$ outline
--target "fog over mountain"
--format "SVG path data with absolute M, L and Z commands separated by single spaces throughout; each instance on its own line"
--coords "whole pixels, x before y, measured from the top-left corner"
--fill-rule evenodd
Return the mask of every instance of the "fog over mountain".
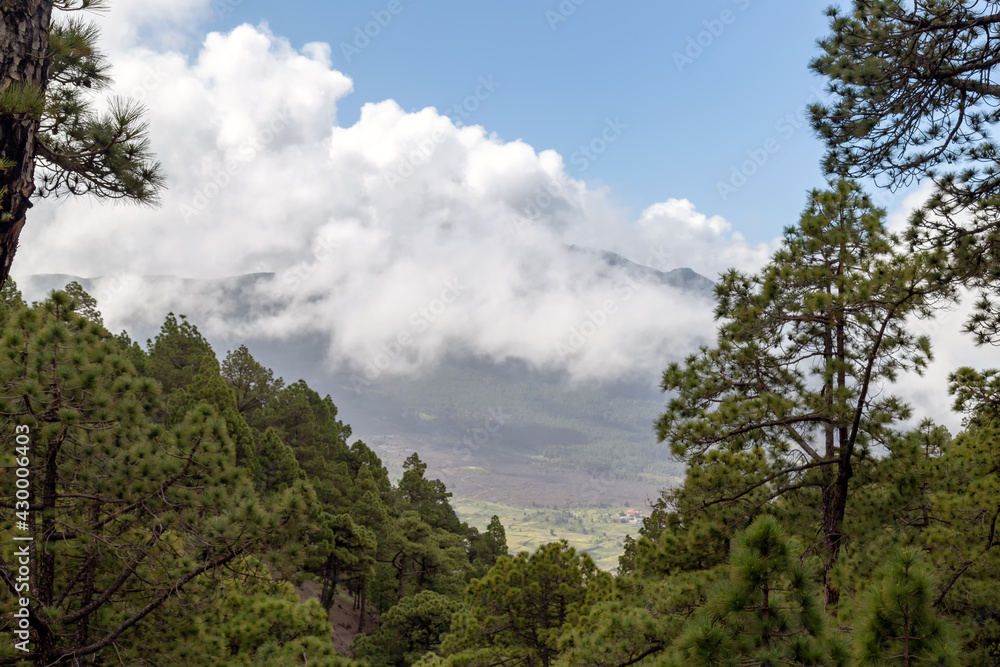
M 158 209 L 103 206 L 83 197 L 35 204 L 12 273 L 24 285 L 27 276 L 52 273 L 100 278 L 90 285 L 111 328 L 132 330 L 140 339 L 156 330 L 167 311 L 186 312 L 222 351 L 248 340 L 282 344 L 307 338 L 319 354 L 308 363 L 374 383 L 431 371 L 450 357 L 522 364 L 536 372 L 562 373 L 568 382 L 633 380 L 651 388 L 668 361 L 681 359 L 715 336 L 707 283 L 729 267 L 750 271 L 764 265 L 777 243 L 748 243 L 723 217 L 703 212 L 664 185 L 664 199 L 634 214 L 619 205 L 608 188 L 582 179 L 587 170 L 554 151 L 490 133 L 488 129 L 433 107 L 405 111 L 394 100 L 371 100 L 352 126 L 338 123 L 337 103 L 352 92 L 353 81 L 333 67 L 330 45 L 316 42 L 297 49 L 264 26 L 241 25 L 227 34 L 211 33 L 197 44 L 185 27 L 208 3 L 123 2 L 106 20 L 118 91 L 147 103 L 153 148 L 163 163 L 169 186 Z M 924 383 L 908 383 L 904 389 L 954 426 L 959 419 L 948 411 L 944 377 L 957 363 L 988 364 L 991 355 L 958 335 L 961 316 L 945 317 L 936 362 Z M 509 83 L 486 72 L 468 84 L 483 106 Z M 595 138 L 628 131 L 628 118 L 612 116 L 595 126 Z M 157 25 L 152 38 L 136 40 L 142 25 Z
M 509 282 L 493 282 L 471 273 L 441 274 L 441 280 L 418 299 L 403 300 L 400 295 L 417 291 L 402 282 L 393 293 L 366 294 L 338 271 L 334 258 L 315 260 L 306 272 L 260 273 L 215 280 L 126 275 L 83 279 L 63 274 L 28 276 L 19 282 L 28 298 L 36 299 L 76 278 L 96 296 L 110 328 L 128 330 L 141 340 L 155 332 L 167 312 L 186 313 L 222 351 L 249 341 L 277 341 L 306 336 L 319 337 L 314 364 L 324 364 L 328 370 L 356 373 L 365 384 L 384 376 L 400 376 L 431 369 L 448 355 L 503 361 L 519 359 L 535 370 L 565 372 L 568 380 L 616 380 L 646 377 L 649 359 L 675 359 L 709 340 L 712 281 L 686 268 L 665 272 L 635 264 L 614 253 L 566 246 L 547 263 L 534 256 L 522 261 L 523 271 L 511 273 Z M 314 281 L 304 288 L 301 277 L 330 272 L 329 289 Z M 649 313 L 672 313 L 670 327 Z
M 115 276 L 91 279 L 63 274 L 25 275 L 18 284 L 27 300 L 38 300 L 74 279 L 96 296 L 110 330 L 124 329 L 141 342 L 155 335 L 167 311 L 184 314 L 203 331 L 221 358 L 226 351 L 245 343 L 256 358 L 290 382 L 302 377 L 322 393 L 329 393 L 356 435 L 375 447 L 391 468 L 415 449 L 459 497 L 505 502 L 514 498 L 547 506 L 642 503 L 677 476 L 680 467 L 670 462 L 667 448 L 657 443 L 651 426 L 663 403 L 654 381 L 662 365 L 709 341 L 710 326 L 698 337 L 673 336 L 667 320 L 642 349 L 656 358 L 652 365 L 629 349 L 617 350 L 608 334 L 650 319 L 631 303 L 680 308 L 707 318 L 714 283 L 689 269 L 662 271 L 635 264 L 612 252 L 566 247 L 565 255 L 580 263 L 580 274 L 566 276 L 565 283 L 585 285 L 598 305 L 561 331 L 510 327 L 503 338 L 492 339 L 462 320 L 476 316 L 477 301 L 461 302 L 468 285 L 454 280 L 447 291 L 411 312 L 403 337 L 384 337 L 380 349 L 350 348 L 340 334 L 342 323 L 329 304 L 343 297 L 332 290 L 311 302 L 282 291 L 281 276 L 266 272 L 221 279 L 186 279 L 170 276 Z M 503 343 L 511 353 L 500 356 L 489 346 Z M 491 485 L 483 486 L 482 470 L 489 469 Z M 309 309 L 316 319 L 302 320 L 301 309 Z M 526 293 L 521 299 L 547 298 Z
M 702 298 L 663 281 L 642 282 L 633 265 L 617 264 L 576 247 L 606 250 L 658 272 L 685 267 L 711 279 L 727 267 L 753 268 L 765 261 L 773 245 L 747 243 L 724 219 L 699 212 L 690 201 L 672 198 L 648 207 L 636 217 L 615 203 L 609 191 L 570 174 L 563 155 L 491 134 L 489 130 L 432 108 L 406 111 L 392 100 L 371 101 L 351 127 L 338 125 L 337 102 L 352 91 L 353 82 L 332 66 L 330 46 L 314 42 L 297 50 L 263 26 L 242 25 L 228 34 L 210 33 L 191 56 L 168 40 L 160 48 L 138 43 L 128 31 L 111 30 L 117 89 L 147 103 L 154 150 L 164 165 L 169 185 L 159 209 L 101 206 L 86 198 L 38 202 L 24 234 L 13 277 L 49 273 L 121 278 L 98 295 L 109 323 L 158 322 L 166 311 L 180 308 L 172 289 L 152 289 L 128 276 L 171 275 L 197 279 L 269 273 L 247 288 L 261 309 L 240 322 L 237 305 L 224 303 L 210 286 L 190 287 L 206 315 L 201 327 L 214 336 L 279 338 L 305 333 L 328 335 L 329 358 L 368 363 L 407 335 L 412 341 L 384 372 L 397 375 L 436 363 L 448 349 L 500 360 L 521 359 L 538 368 L 566 368 L 574 378 L 616 378 L 664 357 L 666 350 L 689 350 L 710 331 L 711 315 Z M 471 93 L 501 95 L 505 82 L 483 76 L 490 86 L 470 80 Z M 168 12 L 156 2 L 148 11 L 168 25 L 184 7 Z

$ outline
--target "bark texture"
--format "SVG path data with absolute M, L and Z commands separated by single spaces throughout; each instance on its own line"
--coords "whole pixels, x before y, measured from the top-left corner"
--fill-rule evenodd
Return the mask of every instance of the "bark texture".
M 0 191 L 5 193 L 0 202 L 0 287 L 8 278 L 28 209 L 32 206 L 30 198 L 35 189 L 34 172 L 39 121 L 26 113 L 11 113 L 0 108 L 0 156 L 14 162 L 14 166 L 0 172 Z M 0 93 L 16 82 L 29 85 L 44 93 L 47 85 L 49 57 L 48 33 L 54 4 L 52 0 L 0 0 Z

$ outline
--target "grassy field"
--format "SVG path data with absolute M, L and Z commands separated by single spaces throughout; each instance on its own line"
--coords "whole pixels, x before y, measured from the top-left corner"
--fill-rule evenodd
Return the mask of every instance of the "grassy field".
M 620 514 L 630 508 L 591 508 L 557 509 L 541 507 L 518 507 L 474 499 L 452 498 L 452 504 L 461 519 L 483 530 L 493 515 L 498 516 L 505 527 L 508 547 L 513 554 L 523 550 L 532 551 L 542 544 L 563 539 L 579 551 L 587 551 L 601 569 L 611 571 L 617 568 L 625 537 L 630 534 L 636 538 L 641 524 L 620 524 Z M 647 508 L 632 508 L 641 510 L 644 516 L 649 513 Z

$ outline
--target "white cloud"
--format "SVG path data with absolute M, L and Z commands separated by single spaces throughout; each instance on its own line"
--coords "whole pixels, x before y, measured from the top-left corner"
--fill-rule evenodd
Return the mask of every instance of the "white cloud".
M 909 226 L 910 219 L 914 211 L 924 205 L 934 189 L 933 182 L 927 181 L 905 196 L 898 206 L 890 210 L 887 215 L 886 224 L 889 231 L 902 235 Z M 882 192 L 883 198 L 888 193 Z
M 576 377 L 615 377 L 659 366 L 712 332 L 709 303 L 669 287 L 630 283 L 625 271 L 607 266 L 595 274 L 596 257 L 569 250 L 570 242 L 617 248 L 640 262 L 666 241 L 678 264 L 709 272 L 717 271 L 719 258 L 734 257 L 744 264 L 759 260 L 760 250 L 728 235 L 728 224 L 699 214 L 688 202 L 673 200 L 649 210 L 638 225 L 624 217 L 607 195 L 567 176 L 562 157 L 551 150 L 539 153 L 522 141 L 502 142 L 481 127 L 460 127 L 433 108 L 406 113 L 392 100 L 364 105 L 359 121 L 350 127 L 337 126 L 337 102 L 352 91 L 352 81 L 331 67 L 328 46 L 315 44 L 298 51 L 263 27 L 241 26 L 227 34 L 210 33 L 193 61 L 172 50 L 126 45 L 113 52 L 118 88 L 144 100 L 149 108 L 153 143 L 170 181 L 161 209 L 103 206 L 88 200 L 45 201 L 33 210 L 14 274 L 57 272 L 88 276 L 158 274 L 206 278 L 275 270 L 279 277 L 259 289 L 260 302 L 282 304 L 249 321 L 228 311 L 218 294 L 193 295 L 167 283 L 130 280 L 114 289 L 102 287 L 105 317 L 114 328 L 160 317 L 169 309 L 186 311 L 211 333 L 280 337 L 315 331 L 329 336 L 331 359 L 362 369 L 402 335 L 411 341 L 388 372 L 406 372 L 456 350 L 499 359 L 518 358 L 543 368 L 568 368 Z
M 650 206 L 644 211 L 639 221 L 640 235 L 648 244 L 665 247 L 671 264 L 698 266 L 700 271 L 713 278 L 726 269 L 735 268 L 745 271 L 755 271 L 766 263 L 779 244 L 778 238 L 770 243 L 749 244 L 739 232 L 732 232 L 732 225 L 720 216 L 708 216 L 696 210 L 694 204 L 687 200 L 670 199 Z
M 134 45 L 141 39 L 152 40 L 159 46 L 166 48 L 183 48 L 188 45 L 195 32 L 196 19 L 205 18 L 211 15 L 214 7 L 228 2 L 237 3 L 243 0 L 155 0 L 114 0 L 109 11 L 91 12 L 89 18 L 93 18 L 100 24 L 102 32 L 102 46 L 117 51 Z M 61 13 L 56 12 L 57 19 Z
M 359 121 L 348 128 L 337 125 L 337 103 L 353 89 L 351 80 L 332 68 L 328 46 L 314 43 L 298 51 L 263 27 L 241 26 L 227 34 L 210 33 L 192 60 L 171 48 L 139 46 L 124 31 L 112 53 L 119 90 L 142 98 L 149 107 L 153 144 L 170 180 L 162 208 L 150 210 L 78 200 L 40 203 L 32 210 L 15 266 L 15 277 L 38 272 L 112 277 L 96 290 L 110 328 L 156 324 L 168 310 L 187 313 L 211 335 L 236 340 L 240 336 L 282 338 L 309 333 L 327 336 L 331 362 L 363 371 L 370 364 L 385 373 L 408 372 L 457 351 L 496 359 L 519 358 L 537 367 L 566 369 L 576 378 L 656 377 L 669 360 L 678 359 L 715 335 L 710 302 L 667 286 L 630 282 L 629 271 L 600 263 L 594 256 L 570 250 L 569 244 L 612 250 L 661 270 L 687 266 L 712 278 L 730 266 L 753 271 L 766 261 L 776 244 L 750 244 L 724 219 L 699 212 L 692 202 L 675 198 L 649 206 L 636 221 L 623 212 L 608 192 L 567 176 L 563 156 L 516 141 L 504 143 L 479 126 L 459 127 L 435 108 L 407 113 L 391 100 L 364 105 Z M 220 292 L 192 291 L 179 281 L 147 281 L 134 276 L 156 274 L 211 278 L 261 271 L 277 271 L 275 280 L 257 285 L 258 311 L 239 314 Z M 137 25 L 174 16 L 173 4 L 155 2 Z M 178 9 L 174 27 L 183 33 L 183 12 L 194 16 L 208 4 L 192 0 Z

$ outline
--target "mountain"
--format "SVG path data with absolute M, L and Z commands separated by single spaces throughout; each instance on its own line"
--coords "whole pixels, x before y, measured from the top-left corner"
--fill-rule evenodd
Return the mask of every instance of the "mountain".
M 614 252 L 571 245 L 566 246 L 571 252 L 591 257 L 597 262 L 597 266 L 604 266 L 608 268 L 622 268 L 631 279 L 639 283 L 668 285 L 695 294 L 699 294 L 711 298 L 714 294 L 715 283 L 708 278 L 688 268 L 679 268 L 665 272 L 633 262 Z
M 640 505 L 683 473 L 679 465 L 671 461 L 666 446 L 657 443 L 652 427 L 665 402 L 655 384 L 663 367 L 652 361 L 648 375 L 614 382 L 572 383 L 564 372 L 538 370 L 519 360 L 498 362 L 455 351 L 433 368 L 402 377 L 385 378 L 359 386 L 356 375 L 320 361 L 327 359 L 328 340 L 318 335 L 294 335 L 280 341 L 248 336 L 245 341 L 210 334 L 201 326 L 220 357 L 243 341 L 257 359 L 291 382 L 301 377 L 321 393 L 329 393 L 356 435 L 375 448 L 393 471 L 415 450 L 458 497 L 501 503 L 552 507 Z M 179 304 L 198 304 L 187 311 L 198 326 L 200 317 L 220 317 L 232 322 L 245 321 L 257 306 L 255 286 L 275 274 L 259 273 L 212 280 L 185 279 L 173 276 L 142 277 L 141 290 L 170 295 Z M 594 272 L 625 272 L 634 282 L 650 285 L 668 285 L 709 300 L 715 287 L 712 281 L 687 268 L 663 272 L 633 262 L 615 253 L 572 246 L 570 251 L 594 258 Z M 99 304 L 116 296 L 106 279 L 46 274 L 21 277 L 17 284 L 27 300 L 36 300 L 74 280 L 98 298 Z M 136 309 L 126 326 L 132 338 L 141 341 L 154 336 L 167 312 Z

